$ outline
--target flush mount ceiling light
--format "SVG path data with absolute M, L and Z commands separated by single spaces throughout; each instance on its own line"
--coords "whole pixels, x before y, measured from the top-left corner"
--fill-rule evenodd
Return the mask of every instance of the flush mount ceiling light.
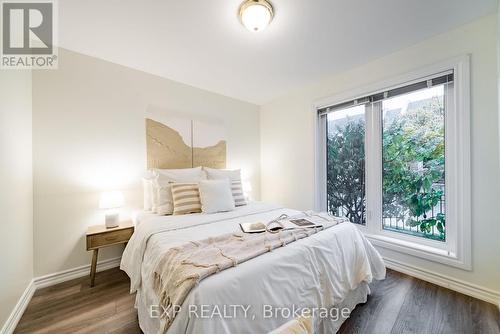
M 272 20 L 274 15 L 274 11 L 272 5 L 266 0 L 245 0 L 241 5 L 239 11 L 239 16 L 242 23 L 247 29 L 253 32 L 257 32 L 262 30 L 266 28 Z

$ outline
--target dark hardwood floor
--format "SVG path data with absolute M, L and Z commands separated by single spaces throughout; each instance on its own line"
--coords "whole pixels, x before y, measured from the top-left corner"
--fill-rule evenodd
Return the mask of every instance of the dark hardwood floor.
M 495 334 L 500 333 L 500 312 L 496 306 L 439 286 L 396 272 L 388 269 L 386 279 L 382 281 L 375 281 L 370 286 L 372 292 L 367 303 L 357 306 L 349 318 L 342 326 L 339 333 L 344 334 L 364 333 L 377 334 L 416 333 L 420 334 L 457 333 L 470 334 L 474 333 Z
M 59 334 L 68 333 L 140 333 L 137 318 L 137 313 L 134 307 L 135 295 L 129 295 L 130 284 L 128 276 L 117 268 L 96 273 L 95 286 L 91 289 L 89 277 L 80 278 L 36 291 L 14 333 L 55 333 Z
M 371 286 L 372 293 L 366 304 L 358 306 L 341 328 L 339 333 L 346 334 L 361 333 L 366 334 L 406 333 L 431 334 L 448 333 L 463 333 L 500 334 L 500 313 L 495 306 L 441 287 L 389 270 L 386 280 L 374 282 Z M 19 323 L 15 333 L 141 333 L 137 321 L 137 314 L 134 308 L 134 296 L 129 294 L 129 281 L 127 275 L 116 268 L 96 274 L 96 286 L 90 289 L 88 277 L 80 278 L 37 291 Z

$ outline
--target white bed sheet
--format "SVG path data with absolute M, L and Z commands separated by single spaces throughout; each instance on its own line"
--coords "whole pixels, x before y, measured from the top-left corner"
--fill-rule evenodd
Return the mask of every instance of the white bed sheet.
M 359 295 L 351 301 L 348 297 L 362 284 L 370 283 L 373 278 L 380 279 L 385 278 L 385 267 L 379 254 L 352 223 L 343 223 L 273 251 L 209 277 L 201 282 L 187 297 L 180 312 L 167 333 L 266 333 L 286 322 L 294 315 L 265 318 L 263 310 L 265 304 L 280 308 L 331 306 L 363 301 Z M 140 217 L 140 223 L 125 250 L 120 267 L 131 277 L 131 291 L 138 290 L 136 305 L 139 309 L 141 327 L 147 334 L 158 328 L 158 319 L 145 320 L 151 306 L 157 299 L 152 287 L 152 273 L 162 254 L 169 248 L 191 241 L 230 232 L 239 231 L 239 222 L 269 221 L 283 213 L 294 215 L 301 212 L 262 203 L 255 202 L 249 205 L 227 213 L 174 216 L 158 216 L 144 215 Z M 235 318 L 216 317 L 211 319 L 198 318 L 187 310 L 190 305 L 206 305 L 213 310 L 214 304 L 220 308 L 241 305 L 248 307 L 250 316 L 246 317 L 240 314 Z M 314 319 L 316 333 L 332 333 L 339 327 L 337 321 Z

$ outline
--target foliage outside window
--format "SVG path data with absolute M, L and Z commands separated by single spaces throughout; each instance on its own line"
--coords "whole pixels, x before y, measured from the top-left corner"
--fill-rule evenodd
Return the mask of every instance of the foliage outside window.
M 444 171 L 445 163 L 444 122 L 444 95 L 442 86 L 433 90 L 440 93 L 428 98 L 410 101 L 403 110 L 383 108 L 382 155 L 382 195 L 383 228 L 438 240 L 445 240 L 446 230 L 444 204 Z M 338 215 L 345 215 L 354 223 L 365 224 L 365 115 L 344 110 L 345 118 L 328 118 L 327 133 L 327 204 L 329 212 Z
M 384 112 L 384 118 L 382 142 L 383 150 L 382 162 L 383 170 L 383 218 L 395 219 L 404 223 L 408 227 L 416 227 L 416 231 L 410 228 L 409 232 L 418 232 L 429 238 L 441 240 L 445 240 L 444 187 L 445 157 L 444 128 L 444 115 L 443 94 L 419 102 L 413 109 L 410 105 L 407 111 L 396 116 L 392 120 L 387 116 L 388 112 Z M 400 229 L 390 225 L 384 224 L 384 228 L 391 229 Z
M 327 203 L 329 212 L 339 216 L 345 216 L 353 222 L 357 224 L 365 224 L 365 150 L 364 146 L 365 128 L 364 118 L 352 118 L 347 115 L 345 124 L 339 125 L 338 122 L 332 121 L 329 127 L 327 142 Z

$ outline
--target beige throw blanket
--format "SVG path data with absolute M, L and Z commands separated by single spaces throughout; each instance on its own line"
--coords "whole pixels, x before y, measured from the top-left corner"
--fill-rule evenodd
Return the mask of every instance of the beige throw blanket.
M 311 317 L 299 317 L 292 320 L 279 327 L 278 329 L 272 331 L 267 334 L 314 334 L 313 322 Z
M 272 233 L 266 232 L 258 234 L 232 233 L 197 241 L 193 241 L 170 249 L 163 255 L 154 272 L 154 287 L 159 299 L 160 304 L 163 308 L 162 325 L 164 334 L 173 321 L 187 295 L 201 280 L 211 275 L 251 259 L 265 253 L 316 233 L 321 230 L 335 225 L 340 221 L 330 217 L 331 222 L 323 223 L 323 228 L 301 228 L 290 230 L 282 230 L 278 233 Z

